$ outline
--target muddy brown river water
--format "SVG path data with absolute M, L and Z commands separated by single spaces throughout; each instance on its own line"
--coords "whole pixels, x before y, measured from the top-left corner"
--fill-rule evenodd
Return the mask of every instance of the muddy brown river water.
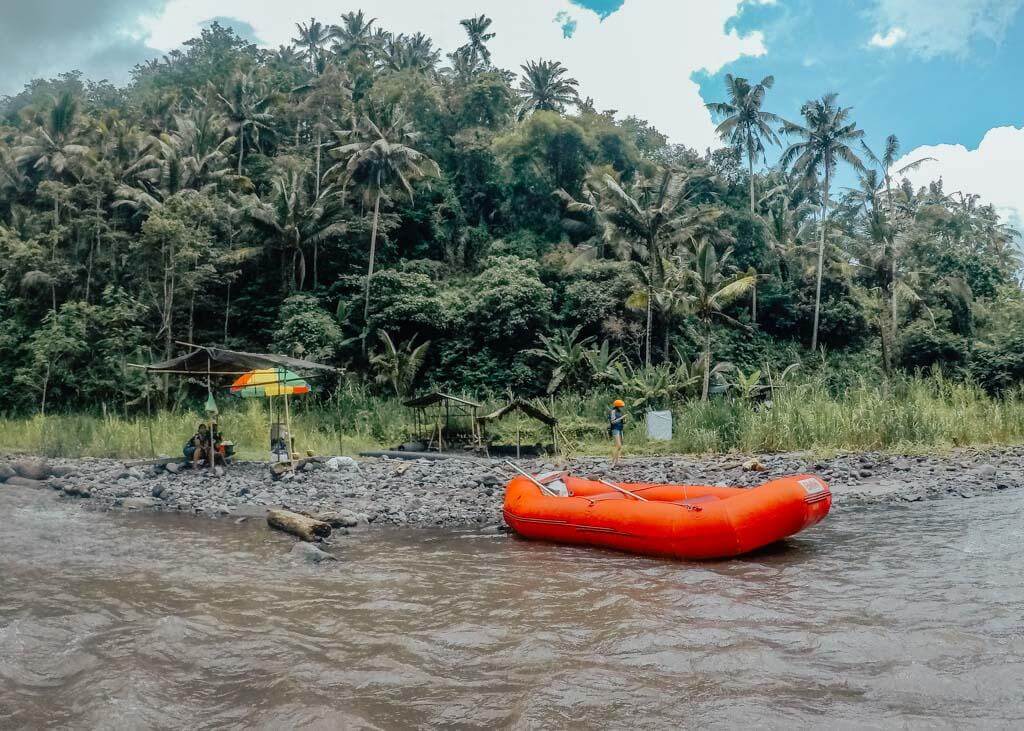
M 531 544 L 506 536 L 379 531 L 339 539 L 332 548 L 342 561 L 310 566 L 289 557 L 290 539 L 254 524 L 164 515 L 95 513 L 43 491 L 0 489 L 0 728 L 403 728 L 433 726 L 547 728 L 794 727 L 1020 727 L 1024 720 L 1024 490 L 977 498 L 834 511 L 823 525 L 759 555 L 729 562 L 688 564 L 581 549 Z

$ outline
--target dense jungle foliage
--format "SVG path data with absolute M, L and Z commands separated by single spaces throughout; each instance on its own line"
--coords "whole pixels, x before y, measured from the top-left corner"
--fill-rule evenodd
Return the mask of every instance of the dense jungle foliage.
M 705 153 L 672 143 L 645 120 L 597 107 L 558 61 L 527 59 L 517 72 L 493 67 L 487 45 L 496 30 L 485 16 L 463 20 L 467 43 L 446 54 L 423 35 L 393 35 L 363 12 L 348 12 L 331 23 L 298 23 L 293 44 L 273 51 L 255 47 L 216 22 L 172 54 L 137 67 L 125 89 L 86 80 L 77 72 L 29 83 L 21 93 L 0 100 L 0 334 L 0 410 L 8 412 L 95 410 L 133 412 L 150 400 L 170 405 L 188 394 L 127 366 L 181 353 L 180 341 L 290 354 L 340 365 L 380 394 L 399 395 L 430 385 L 481 395 L 514 391 L 522 395 L 615 389 L 636 404 L 662 405 L 729 387 L 747 396 L 768 381 L 831 363 L 882 382 L 902 371 L 937 368 L 998 395 L 1024 380 L 1024 313 L 1016 232 L 968 191 L 945 191 L 940 181 L 915 191 L 903 178 L 895 136 L 874 152 L 834 93 L 809 102 L 793 116 L 770 113 L 772 80 L 729 78 L 723 100 L 710 105 L 725 146 Z M 852 190 L 835 184 L 841 167 L 860 181 Z

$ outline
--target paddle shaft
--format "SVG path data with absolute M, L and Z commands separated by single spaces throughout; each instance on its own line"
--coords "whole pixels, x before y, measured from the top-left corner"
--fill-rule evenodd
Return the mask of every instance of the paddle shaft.
M 610 487 L 619 492 L 643 502 L 650 502 L 649 500 L 643 497 L 612 483 L 602 479 L 598 481 L 604 485 Z
M 528 479 L 541 489 L 547 495 L 555 497 L 562 497 L 539 481 L 534 477 L 520 468 L 510 461 L 506 460 L 504 464 L 510 467 L 522 476 L 526 477 Z

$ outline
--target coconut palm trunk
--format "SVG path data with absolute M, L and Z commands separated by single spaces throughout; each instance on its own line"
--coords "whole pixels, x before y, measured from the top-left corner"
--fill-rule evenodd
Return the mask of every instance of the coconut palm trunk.
M 316 137 L 315 174 L 315 200 L 320 201 L 322 168 L 322 131 L 318 123 Z M 318 242 L 314 240 L 313 247 L 313 289 L 316 290 L 319 284 L 318 261 L 318 253 L 319 249 Z
M 831 167 L 827 163 L 825 167 L 823 193 L 821 227 L 819 243 L 814 314 L 811 350 L 817 350 L 820 315 L 821 293 L 823 274 L 824 255 L 826 238 L 826 224 L 827 220 Z
M 368 325 L 369 316 L 370 294 L 370 284 L 374 271 L 377 235 L 378 231 L 379 213 L 382 194 L 382 189 L 378 186 L 375 201 L 371 237 L 369 257 L 367 276 L 365 285 L 364 318 L 364 323 Z M 364 336 L 364 349 L 366 344 Z
M 755 195 L 754 172 L 754 157 L 752 152 L 748 152 L 749 193 L 750 211 L 752 215 L 755 211 Z
M 748 150 L 749 197 L 750 209 L 751 216 L 753 217 L 755 213 L 755 192 L 754 167 L 754 153 Z M 757 287 L 756 280 L 751 292 L 751 318 L 753 323 L 757 323 Z
M 653 319 L 653 310 L 652 306 L 653 290 L 651 284 L 648 284 L 647 291 L 646 316 L 645 351 L 645 366 L 651 367 L 651 346 Z
M 239 144 L 238 167 L 237 172 L 238 176 L 242 176 L 243 172 L 244 146 L 244 126 L 239 126 Z
M 892 258 L 891 273 L 892 281 L 890 287 L 891 313 L 891 334 L 894 347 L 898 334 L 898 306 L 896 294 L 897 268 L 895 245 L 894 241 L 891 253 Z
M 703 358 L 704 362 L 703 385 L 702 390 L 702 401 L 707 402 L 709 398 L 710 382 L 711 339 L 711 325 L 710 320 L 705 320 L 705 341 L 704 354 Z

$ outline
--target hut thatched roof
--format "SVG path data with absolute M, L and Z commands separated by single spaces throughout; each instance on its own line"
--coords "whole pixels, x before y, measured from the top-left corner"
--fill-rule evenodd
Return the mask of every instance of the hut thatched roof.
M 307 372 L 328 373 L 342 372 L 338 368 L 310 361 L 277 354 L 261 354 L 238 351 L 215 347 L 194 346 L 194 350 L 170 360 L 139 366 L 151 373 L 172 373 L 190 375 L 237 375 L 251 370 L 280 367 L 299 373 Z
M 551 427 L 557 426 L 558 420 L 555 418 L 528 402 L 521 399 L 516 399 L 489 414 L 478 417 L 478 421 L 484 422 L 500 420 L 513 411 L 519 411 Z
M 471 408 L 481 408 L 481 405 L 467 399 L 441 392 L 433 392 L 406 401 L 403 405 L 407 407 L 420 408 L 447 401 L 462 405 Z

